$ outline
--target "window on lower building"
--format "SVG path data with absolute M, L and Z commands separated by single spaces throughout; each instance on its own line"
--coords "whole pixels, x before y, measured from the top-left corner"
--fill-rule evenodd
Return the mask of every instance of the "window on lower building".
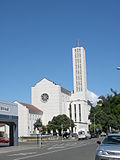
M 72 108 L 70 103 L 69 108 L 69 114 L 71 120 L 72 118 Z
M 76 104 L 74 104 L 74 110 L 75 120 L 76 122 Z
M 79 121 L 81 121 L 81 104 L 79 104 Z

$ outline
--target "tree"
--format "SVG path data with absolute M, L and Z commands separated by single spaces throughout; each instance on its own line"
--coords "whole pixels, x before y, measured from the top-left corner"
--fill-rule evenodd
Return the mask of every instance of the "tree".
M 46 134 L 46 130 L 47 130 L 45 125 L 42 125 L 42 134 L 45 135 Z
M 94 124 L 91 124 L 90 127 L 90 132 L 94 133 L 92 132 L 94 132 L 94 128 L 95 126 L 95 131 L 99 133 L 103 132 L 102 131 L 102 127 L 101 124 L 98 124 L 94 126 Z
M 34 129 L 37 129 L 35 128 L 40 129 L 38 128 L 42 127 L 42 123 L 41 119 L 37 119 L 35 123 L 34 124 Z
M 95 117 L 95 123 L 96 125 L 99 124 L 102 126 L 102 130 L 106 132 L 110 131 L 112 129 L 119 129 L 120 131 L 120 94 L 119 94 L 115 91 L 112 89 L 111 90 L 113 94 L 113 95 L 101 96 L 99 97 L 100 101 L 97 103 L 96 107 L 91 107 L 91 109 L 89 117 L 92 124 L 91 125 L 91 129 L 94 122 L 94 115 Z
M 60 136 L 61 134 L 62 129 L 63 131 L 67 131 L 67 128 L 68 130 L 71 126 L 73 128 L 74 127 L 74 123 L 73 120 L 72 120 L 64 114 L 62 115 L 54 116 L 52 120 L 48 122 L 47 129 L 49 130 L 53 130 L 53 132 L 56 132 L 57 129 L 59 133 Z

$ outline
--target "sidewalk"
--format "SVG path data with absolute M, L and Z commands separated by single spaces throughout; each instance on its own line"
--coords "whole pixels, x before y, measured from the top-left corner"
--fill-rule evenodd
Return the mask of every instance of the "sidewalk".
M 22 145 L 18 146 L 14 146 L 2 147 L 0 149 L 0 154 L 4 153 L 13 152 L 19 151 L 32 149 L 35 148 L 40 148 L 40 146 L 36 144 L 37 145 L 27 146 L 29 145 L 22 146 L 24 145 L 20 146 Z

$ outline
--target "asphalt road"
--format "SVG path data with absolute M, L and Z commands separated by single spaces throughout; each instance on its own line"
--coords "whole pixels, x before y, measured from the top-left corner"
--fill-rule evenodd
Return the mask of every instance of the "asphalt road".
M 45 142 L 42 144 L 42 148 L 40 145 L 37 145 L 30 143 L 20 145 L 23 147 L 19 147 L 7 148 L 7 150 L 5 146 L 4 150 L 2 147 L 3 152 L 0 152 L 0 160 L 94 160 L 95 156 L 95 153 L 97 145 L 96 143 L 97 139 L 90 139 L 92 140 L 74 141 L 69 141 L 51 142 Z M 0 149 L 1 151 L 1 147 Z

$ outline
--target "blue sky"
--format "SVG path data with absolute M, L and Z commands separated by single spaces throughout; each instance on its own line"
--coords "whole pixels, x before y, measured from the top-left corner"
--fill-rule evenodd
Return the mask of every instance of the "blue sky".
M 116 67 L 120 65 L 120 0 L 1 0 L 0 3 L 0 100 L 11 101 L 17 100 L 29 103 L 31 102 L 31 87 L 33 86 L 44 77 L 57 83 L 69 90 L 73 90 L 72 55 L 72 47 L 76 46 L 76 42 L 79 38 L 81 46 L 84 46 L 86 50 L 87 76 L 87 83 L 88 89 L 99 95 L 107 95 L 110 91 L 110 87 L 120 92 L 120 72 L 116 70 Z

